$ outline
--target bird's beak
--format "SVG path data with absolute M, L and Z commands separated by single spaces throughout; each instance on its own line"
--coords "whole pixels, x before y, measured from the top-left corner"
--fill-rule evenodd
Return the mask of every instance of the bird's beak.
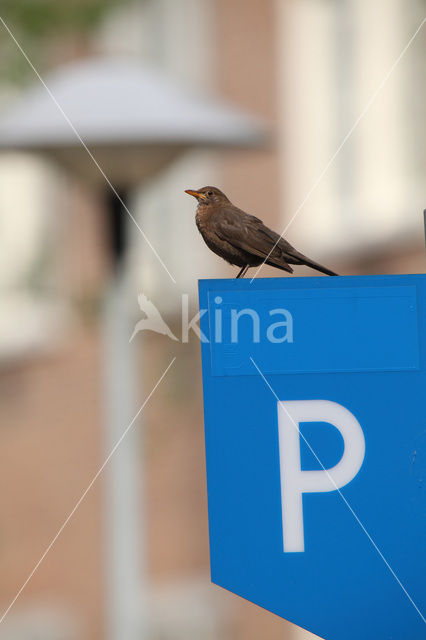
M 206 196 L 203 194 L 195 190 L 187 189 L 189 190 L 185 190 L 185 194 L 186 193 L 196 198 L 206 199 Z

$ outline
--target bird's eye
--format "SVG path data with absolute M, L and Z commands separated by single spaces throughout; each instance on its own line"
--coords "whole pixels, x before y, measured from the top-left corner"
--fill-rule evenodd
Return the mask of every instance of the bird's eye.
M 212 196 L 213 194 L 213 192 L 212 191 L 208 191 L 207 194 L 208 196 Z

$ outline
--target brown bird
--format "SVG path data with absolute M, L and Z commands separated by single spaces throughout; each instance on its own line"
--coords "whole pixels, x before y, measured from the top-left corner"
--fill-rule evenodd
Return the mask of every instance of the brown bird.
M 197 199 L 196 224 L 208 247 L 215 253 L 231 264 L 242 267 L 236 278 L 244 277 L 249 267 L 260 266 L 263 262 L 293 274 L 292 265 L 306 265 L 325 274 L 333 276 L 338 274 L 317 263 L 299 252 L 283 238 L 263 224 L 260 219 L 243 211 L 232 204 L 225 194 L 216 187 L 207 186 L 197 190 L 184 191 Z

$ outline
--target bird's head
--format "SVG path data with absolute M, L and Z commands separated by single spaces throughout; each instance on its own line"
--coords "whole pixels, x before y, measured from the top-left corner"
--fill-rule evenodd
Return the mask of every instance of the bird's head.
M 217 188 L 211 186 L 207 186 L 197 190 L 190 190 L 192 189 L 185 190 L 186 193 L 196 198 L 199 204 L 207 205 L 210 204 L 214 204 L 229 203 L 229 201 L 225 194 Z

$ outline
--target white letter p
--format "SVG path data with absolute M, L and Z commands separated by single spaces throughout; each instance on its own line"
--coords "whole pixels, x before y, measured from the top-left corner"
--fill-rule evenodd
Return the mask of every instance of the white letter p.
M 303 508 L 302 499 L 303 493 L 318 492 L 328 492 L 339 489 L 351 481 L 357 474 L 363 462 L 365 451 L 365 440 L 360 424 L 352 413 L 340 404 L 326 400 L 301 400 L 297 401 L 278 401 L 279 448 L 283 528 L 284 552 L 304 552 Z M 331 424 L 339 430 L 344 442 L 344 452 L 338 463 L 330 469 L 301 470 L 300 439 L 300 430 L 298 425 L 302 422 L 325 422 Z

